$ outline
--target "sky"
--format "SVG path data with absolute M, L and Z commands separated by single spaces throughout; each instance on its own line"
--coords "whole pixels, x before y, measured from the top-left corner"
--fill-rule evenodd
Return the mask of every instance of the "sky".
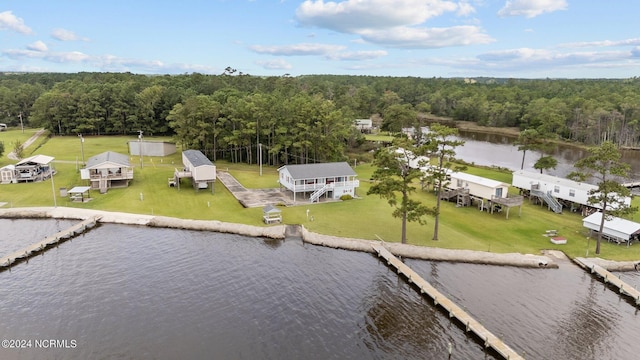
M 111 0 L 105 1 L 71 0 L 0 0 L 0 72 L 129 72 L 139 74 L 222 74 L 228 66 L 240 73 L 259 76 L 296 76 L 312 74 L 432 77 L 564 78 L 628 78 L 640 75 L 640 28 L 637 24 L 640 0 L 624 0 L 319 0 L 296 1 L 288 0 Z

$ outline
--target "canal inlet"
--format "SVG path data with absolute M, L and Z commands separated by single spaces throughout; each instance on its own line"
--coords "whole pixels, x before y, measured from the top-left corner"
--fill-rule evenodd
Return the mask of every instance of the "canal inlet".
M 404 275 L 408 282 L 418 287 L 421 294 L 426 294 L 433 300 L 435 305 L 441 307 L 449 314 L 449 318 L 458 320 L 465 328 L 466 332 L 470 331 L 478 337 L 483 343 L 485 348 L 490 348 L 500 355 L 505 359 L 525 359 L 507 345 L 466 312 L 447 297 L 432 286 L 415 272 L 387 250 L 382 244 L 373 244 L 372 247 L 378 256 L 386 260 L 387 265 L 396 269 L 398 274 Z
M 8 269 L 15 264 L 24 261 L 28 261 L 29 258 L 39 254 L 54 246 L 71 239 L 96 226 L 100 217 L 96 216 L 84 220 L 79 223 L 45 238 L 43 240 L 30 245 L 1 258 L 0 259 L 0 272 Z

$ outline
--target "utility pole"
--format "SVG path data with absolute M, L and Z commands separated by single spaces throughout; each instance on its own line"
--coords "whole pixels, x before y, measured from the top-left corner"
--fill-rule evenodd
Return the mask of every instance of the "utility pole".
M 80 138 L 81 146 L 82 161 L 82 165 L 85 166 L 85 162 L 84 151 L 83 147 L 84 139 L 82 135 L 83 134 L 78 134 L 79 138 Z
M 262 176 L 262 145 L 263 144 L 259 143 L 259 152 L 258 154 L 259 162 L 260 176 Z
M 139 130 L 139 137 L 138 135 L 139 140 L 139 144 L 140 162 L 140 167 L 143 168 L 143 156 L 142 145 L 143 131 L 141 130 Z
M 22 116 L 22 112 L 20 112 L 19 115 L 19 117 L 21 125 L 22 132 L 24 135 L 24 129 Z

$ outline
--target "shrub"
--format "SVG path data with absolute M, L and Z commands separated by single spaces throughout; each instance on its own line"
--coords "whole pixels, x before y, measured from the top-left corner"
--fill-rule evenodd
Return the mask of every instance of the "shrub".
M 340 199 L 341 200 L 345 201 L 346 200 L 350 200 L 354 198 L 352 196 L 348 194 L 345 194 L 341 196 Z

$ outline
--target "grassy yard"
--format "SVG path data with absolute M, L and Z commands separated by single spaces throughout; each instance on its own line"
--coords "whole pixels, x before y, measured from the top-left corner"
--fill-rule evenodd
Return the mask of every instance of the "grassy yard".
M 213 193 L 209 190 L 195 191 L 185 179 L 180 188 L 169 187 L 167 180 L 173 174 L 174 168 L 182 166 L 180 153 L 165 157 L 144 157 L 141 169 L 139 156 L 130 157 L 131 164 L 135 166 L 134 179 L 128 188 L 110 190 L 105 194 L 91 191 L 92 202 L 75 203 L 59 196 L 59 188 L 86 185 L 80 178 L 76 162 L 81 160 L 81 146 L 78 137 L 53 137 L 36 143 L 24 153 L 26 157 L 32 154 L 44 154 L 56 157 L 55 167 L 58 172 L 54 181 L 0 185 L 0 202 L 8 202 L 11 207 L 40 206 L 54 206 L 54 199 L 58 206 L 63 206 L 197 219 L 210 219 L 262 226 L 260 208 L 244 209 L 220 182 L 216 182 Z M 589 255 L 594 256 L 595 239 L 588 239 L 579 214 L 572 213 L 556 214 L 538 205 L 534 205 L 525 200 L 520 217 L 518 207 L 511 208 L 508 220 L 504 213 L 481 212 L 475 207 L 457 208 L 454 203 L 442 203 L 439 241 L 433 241 L 433 219 L 429 218 L 426 226 L 409 222 L 408 239 L 410 244 L 454 249 L 468 249 L 503 253 L 512 252 L 537 254 L 544 249 L 556 249 L 564 251 L 570 257 L 585 256 L 589 245 Z M 400 220 L 391 216 L 392 208 L 377 196 L 366 194 L 371 185 L 370 179 L 374 169 L 370 164 L 362 164 L 355 169 L 359 176 L 361 186 L 357 190 L 358 199 L 346 201 L 282 208 L 285 224 L 301 224 L 315 232 L 339 236 L 372 239 L 382 238 L 386 241 L 400 241 Z M 215 164 L 220 169 L 226 169 L 248 188 L 278 188 L 276 167 L 263 166 L 261 177 L 258 165 L 234 164 L 220 161 Z M 83 146 L 86 159 L 101 152 L 109 150 L 128 154 L 127 141 L 135 141 L 135 137 L 86 137 Z M 640 260 L 640 244 L 629 247 L 603 242 L 600 257 L 615 260 Z M 496 170 L 470 167 L 467 172 L 511 183 L 511 173 Z M 543 234 L 552 228 L 569 241 L 566 245 L 554 245 Z M 432 191 L 421 191 L 417 185 L 416 197 L 429 206 L 435 206 L 435 196 Z M 7 141 L 14 141 L 6 134 L 23 135 L 13 131 L 1 134 Z M 0 160 L 0 166 L 12 163 L 4 155 Z M 634 205 L 638 205 L 638 199 L 633 199 Z M 308 208 L 310 217 L 305 214 Z

